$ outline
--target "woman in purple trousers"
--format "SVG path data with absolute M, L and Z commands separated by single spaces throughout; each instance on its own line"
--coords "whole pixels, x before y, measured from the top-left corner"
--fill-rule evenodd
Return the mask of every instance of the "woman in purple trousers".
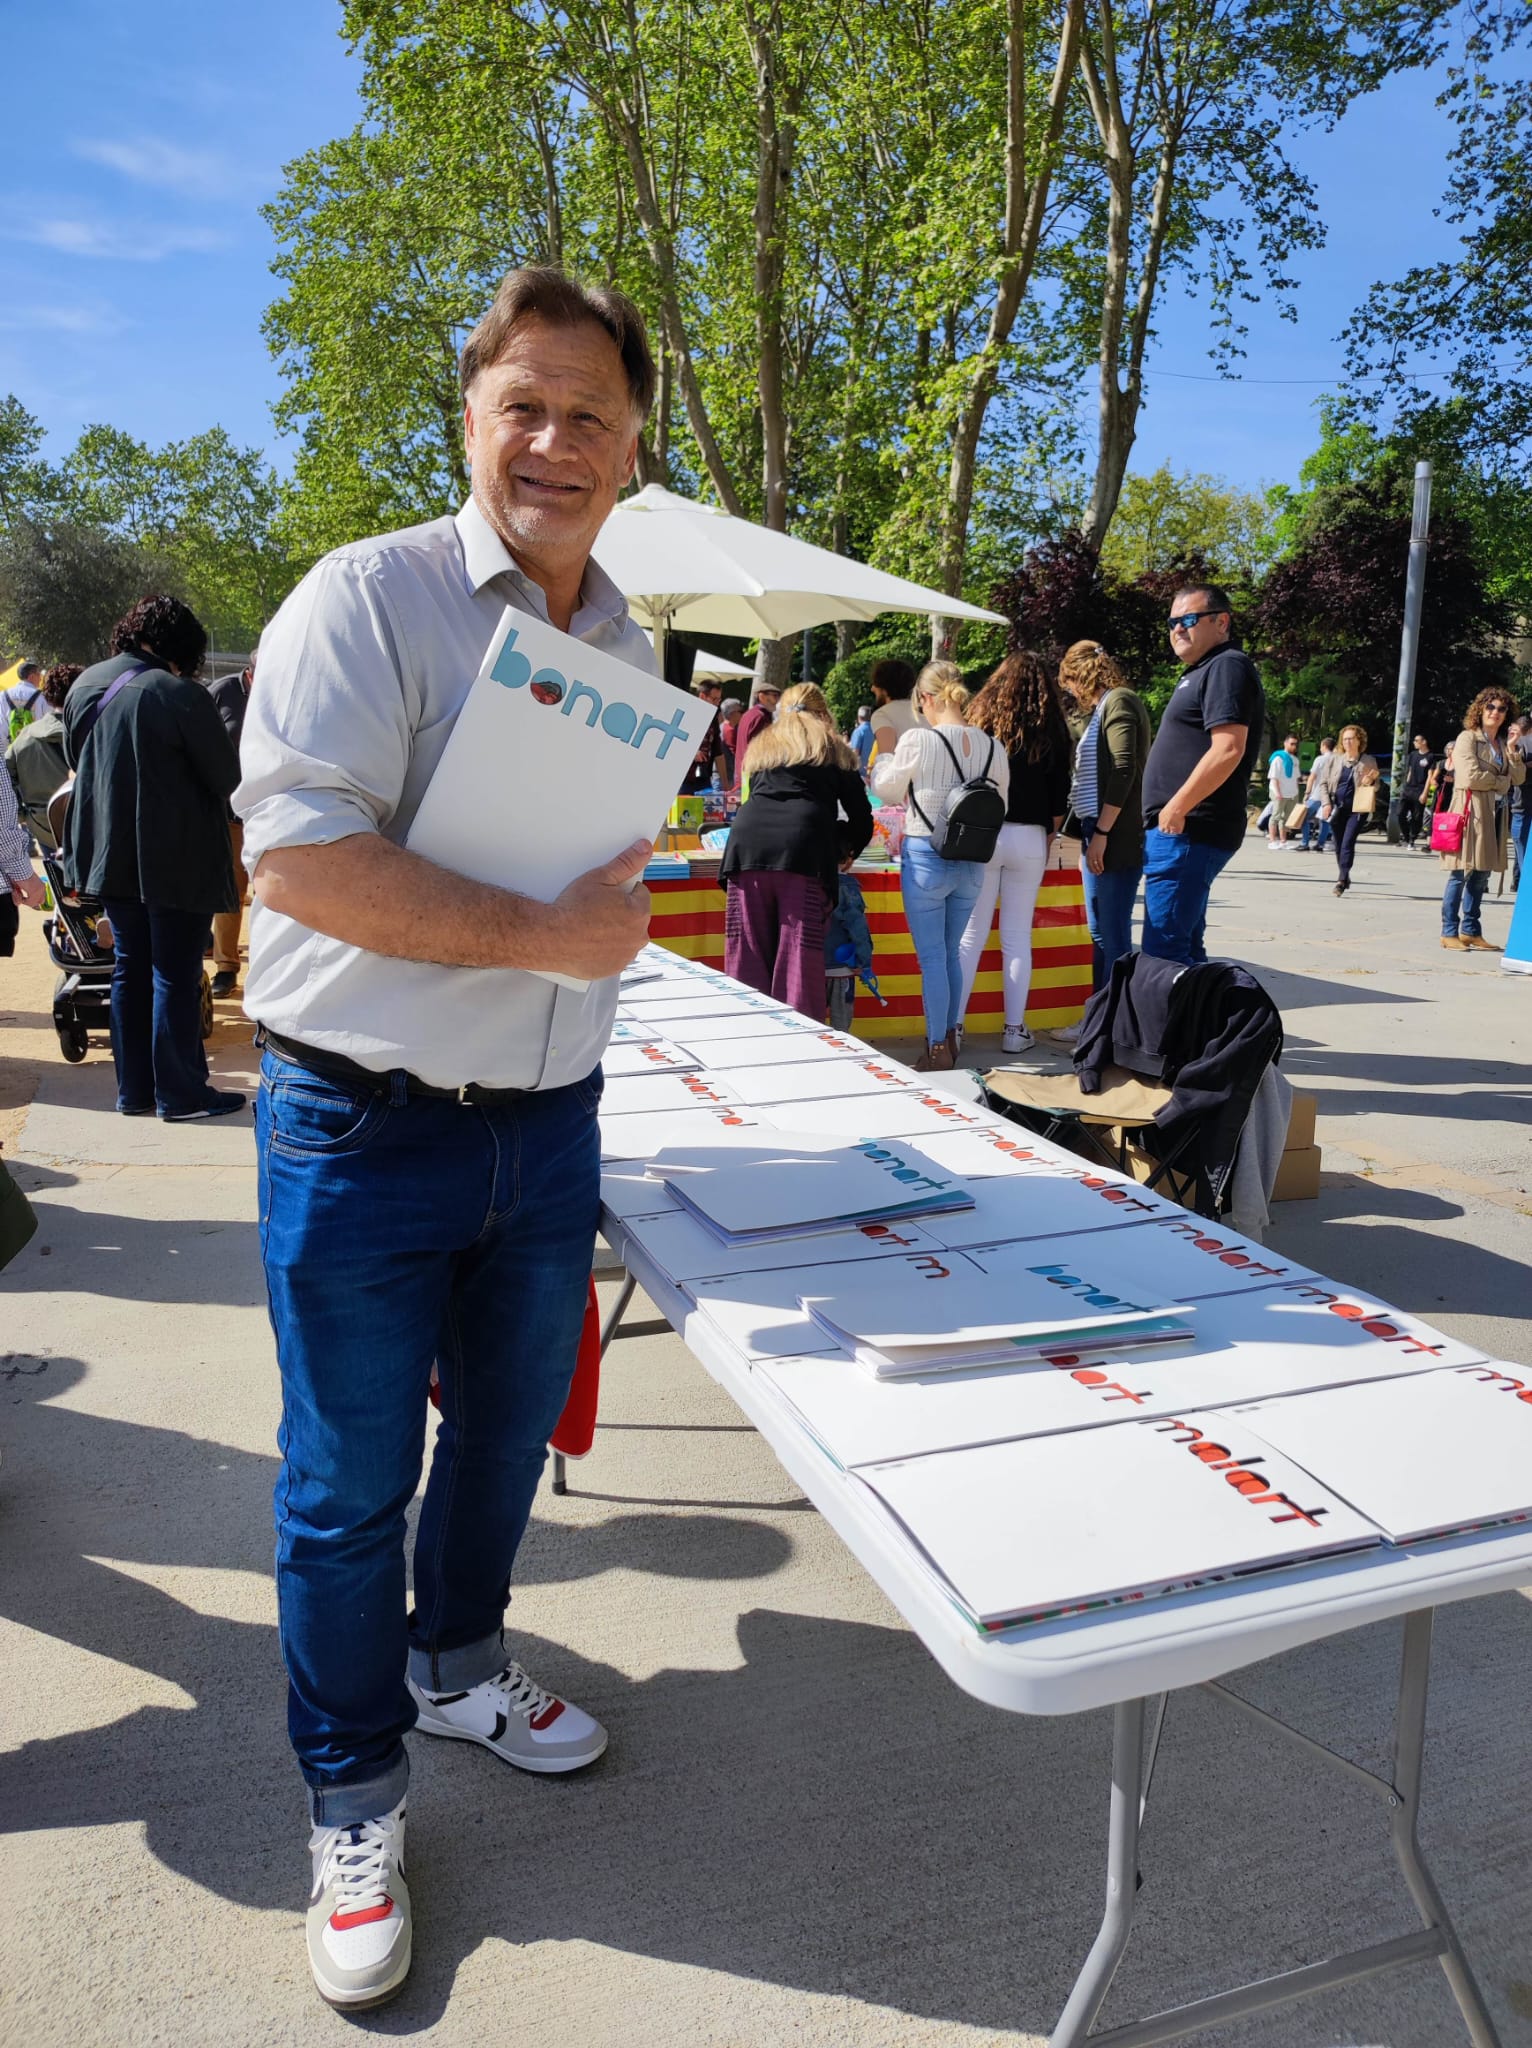
M 719 876 L 726 887 L 725 968 L 730 975 L 823 1023 L 827 1008 L 824 937 L 842 860 L 860 853 L 872 837 L 872 814 L 856 755 L 837 732 L 823 693 L 813 684 L 802 684 L 785 691 L 772 724 L 752 738 L 742 765 L 748 795 L 730 832 Z

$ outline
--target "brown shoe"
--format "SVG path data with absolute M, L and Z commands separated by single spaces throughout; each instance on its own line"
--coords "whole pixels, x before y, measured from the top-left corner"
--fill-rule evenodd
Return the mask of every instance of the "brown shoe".
M 934 1072 L 951 1070 L 953 1063 L 952 1055 L 944 1041 L 933 1044 L 928 1044 L 926 1053 L 914 1063 L 914 1072 Z
M 1464 938 L 1461 942 L 1466 949 L 1475 950 L 1480 950 L 1497 953 L 1503 950 L 1479 935 L 1472 935 Z
M 1459 950 L 1468 950 L 1468 942 L 1461 937 L 1444 935 L 1441 939 L 1441 945 L 1444 949 Z

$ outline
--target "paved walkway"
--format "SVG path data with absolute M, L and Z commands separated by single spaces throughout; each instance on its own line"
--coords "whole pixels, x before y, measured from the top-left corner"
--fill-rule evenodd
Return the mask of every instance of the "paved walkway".
M 636 1336 L 613 1354 L 597 1449 L 567 1499 L 539 1498 L 512 1615 L 534 1672 L 591 1705 L 614 1729 L 608 1758 L 574 1783 L 522 1780 L 479 1752 L 415 1741 L 409 1863 L 417 1908 L 417 1964 L 405 1996 L 377 2017 L 346 2023 L 317 2004 L 303 1958 L 306 1821 L 284 1739 L 269 1562 L 277 1386 L 260 1292 L 248 1126 L 152 1128 L 111 1117 L 108 1061 L 65 1068 L 46 1022 L 50 978 L 33 930 L 26 955 L 0 966 L 0 1139 L 43 1216 L 43 1230 L 0 1283 L 0 2039 L 5 2048 L 238 2048 L 407 2035 L 446 2045 L 515 2039 L 560 2048 L 1019 2048 L 1045 2039 L 1099 1913 L 1108 1720 L 1013 1721 L 954 1691 L 727 1401 L 671 1336 Z M 1212 942 L 1255 965 L 1284 1007 L 1290 1077 L 1318 1091 L 1326 1173 L 1320 1200 L 1278 1210 L 1279 1247 L 1532 1365 L 1526 1310 L 1532 1231 L 1532 986 L 1436 945 L 1436 864 L 1363 844 L 1357 887 L 1337 903 L 1329 863 L 1251 842 L 1219 889 Z M 1285 1753 L 1196 1697 L 1173 1711 L 1146 1841 L 1144 1919 L 1108 2015 L 1117 2019 L 1414 1924 L 1372 1803 L 1337 1779 L 1323 1790 Z M 1532 1612 L 1513 1595 L 1442 1616 L 1424 1833 L 1508 2044 L 1532 2042 L 1532 1770 L 1526 1736 Z M 1372 1764 L 1383 1756 L 1399 1631 L 1386 1626 L 1258 1667 L 1247 1691 Z M 1268 2048 L 1448 2048 L 1462 2037 L 1440 1976 L 1421 1968 L 1226 2031 L 1219 2040 Z M 220 1028 L 219 1069 L 249 1071 L 233 1022 Z

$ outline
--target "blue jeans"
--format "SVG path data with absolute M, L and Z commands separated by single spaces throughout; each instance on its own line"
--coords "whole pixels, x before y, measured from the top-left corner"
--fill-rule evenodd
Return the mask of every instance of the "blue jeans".
M 1234 855 L 1229 850 L 1189 840 L 1184 833 L 1172 836 L 1152 827 L 1146 837 L 1142 952 L 1189 965 L 1202 964 L 1208 958 L 1204 945 L 1206 917 L 1212 883 Z
M 933 852 L 925 836 L 905 837 L 901 853 L 901 889 L 906 919 L 919 961 L 928 1044 L 937 1043 L 961 1022 L 963 1007 L 963 977 L 959 947 L 986 870 L 980 862 L 950 861 Z
M 1364 817 L 1348 807 L 1333 809 L 1331 823 L 1335 836 L 1338 881 L 1349 884 L 1357 840 L 1365 822 Z
M 1093 946 L 1093 987 L 1103 985 L 1117 959 L 1132 950 L 1132 913 L 1143 870 L 1139 867 L 1096 875 L 1085 866 L 1082 870 L 1086 913 Z
M 319 1826 L 347 1825 L 388 1811 L 403 1798 L 409 1769 L 402 1739 L 417 1717 L 404 1677 L 433 1690 L 470 1688 L 505 1664 L 501 1633 L 511 1571 L 576 1360 L 599 1210 L 598 1072 L 586 1081 L 489 1109 L 407 1095 L 400 1074 L 377 1096 L 266 1052 L 256 1114 L 261 1245 L 284 1397 L 275 1501 L 280 1638 L 289 1679 L 289 1732 Z M 432 1361 L 440 1367 L 442 1417 L 414 1546 L 414 1611 L 406 1608 L 405 1517 L 421 1472 Z
M 211 927 L 211 914 L 158 908 L 130 899 L 109 899 L 104 905 L 114 933 L 115 961 L 111 990 L 111 1034 L 117 1081 L 117 1107 L 120 1111 L 166 1115 L 188 1112 L 203 1107 L 210 1092 L 201 1024 L 203 958 Z
M 1488 871 L 1454 869 L 1448 875 L 1442 902 L 1442 936 L 1482 937 L 1481 920 L 1481 906 L 1489 878 Z
M 1311 799 L 1306 804 L 1300 840 L 1302 850 L 1308 850 L 1311 830 L 1317 826 L 1317 849 L 1322 852 L 1328 843 L 1332 832 L 1331 821 L 1320 817 L 1321 805 L 1320 799 Z

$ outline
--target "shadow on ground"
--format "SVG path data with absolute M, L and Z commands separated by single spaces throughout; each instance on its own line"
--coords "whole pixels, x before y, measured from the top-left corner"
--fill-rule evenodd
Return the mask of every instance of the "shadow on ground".
M 1076 1965 L 1098 1915 L 1108 1753 L 1106 1716 L 1019 1722 L 959 1694 L 906 1630 L 757 1608 L 740 1616 L 736 1669 L 663 1669 L 637 1682 L 554 1641 L 517 1639 L 538 1677 L 584 1701 L 614 1729 L 608 1757 L 572 1781 L 526 1780 L 479 1752 L 412 1739 L 411 1852 L 419 1960 L 399 2002 L 356 2023 L 381 2036 L 410 2036 L 438 2023 L 462 1965 L 485 1943 L 589 1942 L 609 1949 L 990 2029 L 1050 2027 Z M 0 1513 L 0 1611 L 13 1620 L 175 1683 L 195 1704 L 141 1709 L 106 1727 L 28 1744 L 0 1760 L 0 1826 L 60 1830 L 133 1822 L 161 1861 L 221 1899 L 293 1915 L 294 1940 L 305 1880 L 302 1801 L 281 1728 L 282 1675 L 273 1628 L 204 1615 L 101 1559 L 266 1573 L 273 1459 L 56 1405 L 84 1368 L 57 1358 L 0 1386 L 8 1445 Z M 1114 2002 L 1118 2015 L 1409 1926 L 1377 1810 L 1342 1783 L 1316 1813 L 1314 1778 L 1296 1754 L 1220 1719 L 1197 1697 L 1177 1701 L 1146 1842 L 1146 1925 Z M 1457 1827 L 1456 1813 L 1487 1785 L 1520 1785 L 1531 1613 L 1511 1596 L 1447 1616 L 1442 1664 L 1470 1674 L 1471 1721 L 1435 1743 L 1428 1814 L 1447 1815 L 1439 1873 L 1452 1899 L 1507 1944 L 1526 1907 L 1525 1816 L 1496 1796 L 1490 1826 Z M 518 1577 L 557 1584 L 608 1571 L 655 1571 L 676 1582 L 770 1577 L 788 1560 L 790 1540 L 770 1524 L 730 1516 L 624 1515 L 594 1529 L 534 1524 Z M 1332 1742 L 1386 1726 L 1398 1653 L 1398 1630 L 1384 1626 L 1247 1673 L 1244 1686 Z M 1443 2040 L 1453 2038 L 1444 1991 L 1422 1973 L 1411 1994 L 1443 2002 Z M 195 1517 L 163 1512 L 172 1498 L 199 1502 Z M 1289 1938 L 1295 1919 L 1309 1932 L 1301 1959 Z M 73 1493 L 55 1483 L 64 1472 L 91 1476 Z

